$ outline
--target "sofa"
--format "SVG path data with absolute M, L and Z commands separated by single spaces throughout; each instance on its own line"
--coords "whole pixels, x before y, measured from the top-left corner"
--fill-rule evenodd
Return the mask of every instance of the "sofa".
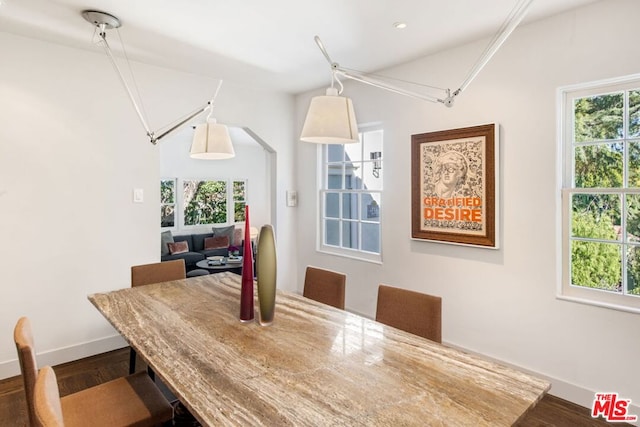
M 242 255 L 244 241 L 243 236 L 243 231 L 240 227 L 228 226 L 226 227 L 213 227 L 211 233 L 205 233 L 174 235 L 169 231 L 161 233 L 161 261 L 167 261 L 179 259 L 184 259 L 187 272 L 197 268 L 195 263 L 211 256 L 228 256 L 229 252 L 229 246 L 236 246 Z M 186 242 L 188 250 L 184 251 L 183 245 L 174 245 L 180 242 Z M 209 248 L 205 249 L 205 242 L 209 243 Z M 179 250 L 175 251 L 176 246 L 180 246 Z

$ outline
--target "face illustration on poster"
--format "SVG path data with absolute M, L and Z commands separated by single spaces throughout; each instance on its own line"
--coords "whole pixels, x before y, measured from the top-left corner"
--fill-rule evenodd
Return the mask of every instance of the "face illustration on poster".
M 436 175 L 439 177 L 434 186 L 434 193 L 441 198 L 449 198 L 458 196 L 466 181 L 468 167 L 467 162 L 463 155 L 454 151 L 448 151 L 441 155 L 437 160 L 437 168 Z

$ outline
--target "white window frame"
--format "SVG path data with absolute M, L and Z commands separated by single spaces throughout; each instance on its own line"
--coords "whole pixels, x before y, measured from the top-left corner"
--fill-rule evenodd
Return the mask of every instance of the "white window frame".
M 204 177 L 196 178 L 181 178 L 177 179 L 177 208 L 179 211 L 180 221 L 175 223 L 179 225 L 179 230 L 183 230 L 187 231 L 211 227 L 220 227 L 224 226 L 244 224 L 244 221 L 238 222 L 235 221 L 235 202 L 233 198 L 233 183 L 241 181 L 245 183 L 245 196 L 244 203 L 249 205 L 249 186 L 248 179 L 244 178 L 226 178 Z M 226 199 L 227 222 L 223 223 L 213 223 L 207 224 L 185 225 L 184 204 L 184 181 L 225 181 L 227 190 Z
M 326 145 L 318 145 L 317 151 L 318 165 L 318 171 L 317 190 L 318 198 L 316 248 L 318 252 L 324 253 L 380 264 L 382 263 L 382 227 L 384 206 L 382 202 L 384 191 L 384 183 L 381 190 L 357 189 L 328 189 L 326 179 L 325 179 L 327 172 L 325 168 L 329 163 L 326 161 L 327 149 Z M 326 244 L 324 239 L 325 233 L 325 193 L 332 192 L 358 194 L 361 203 L 361 199 L 360 195 L 364 193 L 376 193 L 380 194 L 381 205 L 378 224 L 379 230 L 379 243 L 380 253 L 371 252 L 360 249 L 355 249 L 331 245 Z M 359 131 L 360 136 L 364 133 L 376 131 L 384 131 L 381 125 L 361 127 Z M 363 207 L 359 205 L 358 214 L 358 219 L 352 221 L 359 223 L 368 223 L 360 217 Z M 362 234 L 361 227 L 358 227 L 358 241 L 362 243 Z M 339 199 L 339 211 L 342 212 L 342 196 Z M 362 162 L 369 163 L 373 163 L 373 160 L 363 158 Z M 384 136 L 383 141 L 382 157 L 381 161 L 384 161 Z M 342 227 L 340 227 L 340 234 L 342 237 Z M 384 179 L 384 175 L 379 179 Z
M 244 178 L 240 179 L 235 178 L 231 178 L 229 181 L 231 190 L 228 195 L 228 206 L 230 206 L 232 222 L 234 224 L 244 224 L 245 221 L 235 221 L 235 203 L 244 203 L 245 207 L 248 203 L 248 180 Z M 233 185 L 237 182 L 244 182 L 244 199 L 240 200 L 234 200 Z
M 161 230 L 166 231 L 168 230 L 173 231 L 177 230 L 180 223 L 180 218 L 178 206 L 179 206 L 178 201 L 178 179 L 174 177 L 170 178 L 161 178 L 160 181 L 174 181 L 174 198 L 173 196 L 174 203 L 160 203 L 160 207 L 167 205 L 173 205 L 174 209 L 174 225 L 171 227 L 162 227 L 162 221 L 161 224 Z
M 558 89 L 558 144 L 559 150 L 558 155 L 560 199 L 561 211 L 559 215 L 561 243 L 560 261 L 561 269 L 559 273 L 557 292 L 557 298 L 575 302 L 635 313 L 640 313 L 640 297 L 631 295 L 598 289 L 571 285 L 571 256 L 570 243 L 572 239 L 571 233 L 572 195 L 589 193 L 606 194 L 640 194 L 640 188 L 576 188 L 573 179 L 574 146 L 573 101 L 579 98 L 636 89 L 640 88 L 640 74 L 618 78 L 562 87 Z M 627 141 L 638 141 L 639 137 L 629 138 L 627 131 L 628 112 L 625 98 L 624 125 L 624 135 L 621 140 L 625 142 L 625 160 L 627 155 Z M 622 249 L 622 275 L 626 273 L 626 256 L 624 250 L 628 245 L 624 238 L 620 243 Z M 624 228 L 625 207 L 621 205 L 622 224 Z

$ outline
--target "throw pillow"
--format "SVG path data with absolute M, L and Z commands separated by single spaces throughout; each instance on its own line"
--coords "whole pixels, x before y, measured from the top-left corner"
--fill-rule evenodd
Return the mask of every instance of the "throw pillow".
M 226 248 L 229 246 L 229 240 L 227 236 L 217 236 L 215 237 L 208 237 L 204 239 L 204 249 L 207 250 Z
M 181 241 L 179 242 L 169 243 L 167 244 L 169 251 L 170 255 L 185 253 L 189 251 L 188 243 L 185 241 Z
M 242 246 L 244 231 L 245 230 L 241 227 L 235 227 L 234 232 L 233 245 L 238 247 Z
M 161 256 L 164 256 L 169 254 L 169 249 L 167 245 L 169 243 L 173 243 L 174 241 L 172 234 L 172 233 L 169 229 L 168 231 L 162 232 L 161 235 Z
M 226 236 L 231 244 L 234 240 L 234 232 L 235 226 L 233 225 L 229 225 L 231 226 L 221 227 L 212 227 L 213 237 Z

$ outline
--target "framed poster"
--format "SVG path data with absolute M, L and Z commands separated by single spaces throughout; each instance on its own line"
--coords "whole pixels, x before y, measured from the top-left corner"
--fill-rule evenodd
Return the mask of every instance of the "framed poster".
M 495 123 L 478 126 L 412 135 L 412 238 L 447 243 L 470 245 L 492 248 L 498 248 L 496 224 L 498 177 L 498 127 Z

